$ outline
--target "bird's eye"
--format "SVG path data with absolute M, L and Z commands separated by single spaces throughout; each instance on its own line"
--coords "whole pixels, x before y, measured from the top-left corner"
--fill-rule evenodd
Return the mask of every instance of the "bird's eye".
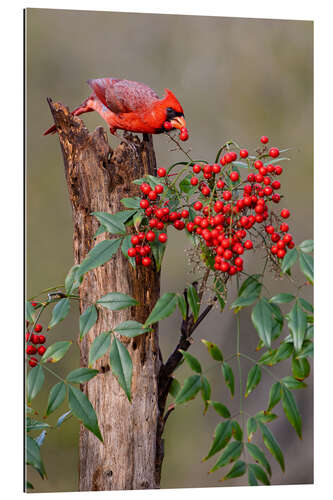
M 180 112 L 175 111 L 172 107 L 169 107 L 166 109 L 167 113 L 167 120 L 169 121 L 173 119 L 178 116 L 182 116 L 183 114 Z

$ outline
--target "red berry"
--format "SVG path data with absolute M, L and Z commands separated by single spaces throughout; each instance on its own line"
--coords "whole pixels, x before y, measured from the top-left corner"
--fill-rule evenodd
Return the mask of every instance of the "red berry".
M 228 163 L 232 162 L 232 155 L 230 153 L 226 153 L 224 156 L 225 162 Z
M 38 341 L 39 344 L 44 344 L 46 340 L 45 336 L 44 335 L 40 335 Z
M 38 333 L 42 331 L 43 327 L 41 324 L 36 324 L 34 330 L 37 334 Z
M 278 189 L 281 187 L 281 183 L 279 181 L 275 180 L 271 185 L 273 189 L 277 190 Z
M 40 356 L 42 356 L 46 351 L 46 350 L 45 346 L 41 345 L 38 349 L 37 351 Z
M 231 265 L 227 262 L 223 261 L 220 266 L 221 267 L 221 271 L 226 272 L 229 270 L 230 266 Z
M 26 353 L 29 355 L 35 354 L 37 351 L 36 347 L 32 345 L 29 344 L 28 346 L 27 344 Z
M 199 181 L 197 177 L 192 177 L 190 181 L 191 185 L 193 185 L 193 186 L 197 185 Z
M 157 199 L 157 195 L 158 196 L 156 191 L 151 190 L 148 194 L 149 199 L 153 201 Z
M 157 171 L 157 175 L 160 177 L 165 177 L 166 175 L 166 169 L 162 167 L 160 167 Z
M 265 231 L 269 234 L 273 234 L 274 232 L 274 226 L 270 225 L 269 225 L 265 227 Z
M 279 194 L 277 193 L 275 193 L 272 197 L 272 201 L 276 203 L 280 203 L 279 202 L 281 198 Z
M 246 240 L 244 243 L 244 247 L 247 249 L 251 249 L 253 248 L 253 244 L 251 240 Z
M 237 272 L 237 268 L 234 266 L 230 266 L 229 270 L 228 271 L 229 275 L 235 275 Z
M 135 257 L 136 253 L 136 249 L 134 248 L 129 248 L 128 251 L 128 256 L 131 257 Z
M 223 210 L 223 205 L 222 201 L 218 200 L 215 203 L 213 208 L 216 213 L 217 213 Z
M 189 232 L 192 232 L 194 230 L 195 226 L 196 225 L 192 222 L 188 222 L 190 223 L 187 223 L 186 227 Z
M 281 175 L 281 174 L 283 171 L 282 167 L 278 165 L 275 167 L 275 174 L 277 175 Z
M 285 254 L 286 256 L 286 251 L 283 249 L 278 249 L 277 253 L 277 257 L 281 259 L 284 258 Z
M 33 307 L 37 306 L 38 303 L 36 302 L 31 302 L 31 304 Z
M 131 242 L 133 245 L 137 245 L 139 242 L 140 241 L 138 235 L 133 235 L 131 238 Z
M 241 149 L 239 153 L 241 158 L 247 158 L 248 154 L 248 151 L 245 149 Z
M 286 223 L 282 223 L 280 226 L 281 233 L 282 232 L 287 232 L 289 229 L 289 225 Z
M 273 233 L 271 236 L 271 238 L 272 242 L 276 243 L 277 242 L 280 240 L 280 237 L 278 233 Z
M 185 225 L 183 221 L 177 220 L 174 222 L 174 226 L 177 230 L 181 230 L 184 229 Z
M 150 242 L 154 241 L 156 236 L 154 232 L 152 231 L 148 231 L 146 235 L 147 242 L 148 241 Z
M 38 360 L 34 357 L 31 357 L 29 361 L 29 365 L 32 367 L 34 367 L 38 364 Z
M 156 227 L 157 223 L 158 223 L 158 219 L 154 218 L 153 218 L 149 220 L 149 226 L 152 228 Z M 163 213 L 160 215 L 163 216 Z
M 273 173 L 275 171 L 275 167 L 271 164 L 267 165 L 267 172 L 269 173 Z
M 198 201 L 194 203 L 193 208 L 198 211 L 200 211 L 201 210 L 203 206 L 202 202 Z
M 30 332 L 26 332 L 25 336 L 26 342 L 28 342 L 30 337 Z
M 165 243 L 167 241 L 167 237 L 168 238 L 166 233 L 161 233 L 158 237 L 158 238 L 161 243 Z
M 39 336 L 35 334 L 31 334 L 30 341 L 35 344 L 38 344 L 39 342 Z
M 172 122 L 166 121 L 164 123 L 164 128 L 166 131 L 170 131 L 173 127 L 171 123 Z
M 143 232 L 139 232 L 137 236 L 138 236 L 139 240 L 139 241 L 143 241 L 145 238 L 145 233 Z
M 257 160 L 254 162 L 254 166 L 257 170 L 258 169 L 264 166 L 262 161 L 261 160 Z
M 182 218 L 188 218 L 189 216 L 189 211 L 187 209 L 183 209 L 185 210 L 182 210 L 181 215 Z
M 146 183 L 142 183 L 140 186 L 140 190 L 145 194 L 147 194 L 151 191 L 151 187 Z
M 262 136 L 260 139 L 260 140 L 263 144 L 267 144 L 269 140 L 267 136 Z
M 212 170 L 212 166 L 208 164 L 206 164 L 203 168 L 203 172 L 206 173 L 207 173 L 211 174 Z
M 234 152 L 230 152 L 231 157 L 232 161 L 235 161 L 237 158 L 237 154 Z
M 213 173 L 217 174 L 221 171 L 221 167 L 217 164 L 213 164 L 212 169 Z
M 223 256 L 225 260 L 229 260 L 231 259 L 233 254 L 231 250 L 227 249 L 225 250 L 224 251 Z
M 271 248 L 271 253 L 273 254 L 277 254 L 278 250 L 277 246 L 275 245 L 274 244 Z
M 295 247 L 295 244 L 292 240 L 289 244 L 288 242 L 288 245 L 287 245 L 289 249 L 291 249 Z
M 183 127 L 181 130 L 180 137 L 179 135 L 180 139 L 180 140 L 185 141 L 187 140 L 189 136 L 187 128 Z
M 286 233 L 283 237 L 283 241 L 287 244 L 291 242 L 292 241 L 292 237 L 291 235 L 287 233 L 287 235 Z
M 230 176 L 231 181 L 235 182 L 239 179 L 239 175 L 238 172 L 234 171 L 232 173 L 231 171 L 229 178 Z
M 158 230 L 162 230 L 164 227 L 164 223 L 160 221 L 158 221 L 156 225 L 156 227 Z
M 273 158 L 275 158 L 279 156 L 279 150 L 280 149 L 272 147 L 274 148 L 270 148 L 269 153 L 269 155 Z
M 161 194 L 164 190 L 164 189 L 163 185 L 159 184 L 155 186 L 155 189 L 154 189 L 157 194 Z
M 232 193 L 229 191 L 227 190 L 223 192 L 223 196 L 224 200 L 228 201 L 229 200 L 232 198 Z
M 140 201 L 140 207 L 143 209 L 147 209 L 149 207 L 149 203 L 148 200 L 144 199 Z
M 142 258 L 142 265 L 146 267 L 150 266 L 151 265 L 151 261 L 150 257 L 146 257 Z
M 222 189 L 223 189 L 224 185 L 225 187 L 225 182 L 223 180 L 219 179 L 217 182 L 217 188 Z
M 237 257 L 234 262 L 236 263 L 234 264 L 238 267 L 241 267 L 243 264 L 243 259 L 241 257 Z
M 289 218 L 290 214 L 289 210 L 287 209 L 282 209 L 281 212 L 281 217 L 284 218 Z
M 205 196 L 209 196 L 210 192 L 210 188 L 207 186 L 203 186 L 201 190 L 202 194 Z

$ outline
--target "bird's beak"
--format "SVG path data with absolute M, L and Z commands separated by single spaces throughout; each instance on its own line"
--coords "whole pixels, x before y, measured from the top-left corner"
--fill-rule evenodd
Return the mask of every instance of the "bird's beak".
M 171 123 L 173 128 L 179 129 L 186 128 L 186 122 L 184 118 L 185 117 L 177 117 L 173 119 L 169 122 Z

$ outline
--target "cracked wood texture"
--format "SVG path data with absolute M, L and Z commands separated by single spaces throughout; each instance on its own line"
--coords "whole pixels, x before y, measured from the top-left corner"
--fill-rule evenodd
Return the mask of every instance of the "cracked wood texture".
M 95 408 L 104 443 L 100 442 L 95 436 L 81 425 L 80 432 L 79 473 L 79 491 L 159 488 L 162 457 L 161 439 L 157 437 L 160 418 L 158 403 L 158 374 L 161 363 L 156 327 L 153 332 L 132 339 L 118 336 L 128 349 L 133 362 L 132 399 L 131 404 L 110 370 L 108 354 L 96 362 L 94 367 L 101 372 L 82 388 Z M 136 154 L 128 144 L 121 143 L 113 152 L 108 143 L 106 134 L 102 126 L 90 133 L 79 118 L 72 116 L 65 106 L 48 100 L 58 132 L 64 161 L 65 173 L 72 210 L 74 229 L 73 241 L 75 263 L 80 264 L 95 244 L 108 237 L 105 233 L 93 239 L 99 224 L 90 213 L 96 211 L 115 212 L 124 209 L 120 199 L 140 194 L 138 188 L 132 181 L 149 173 L 155 175 L 156 163 L 151 136 L 143 136 L 142 142 L 137 138 Z M 160 276 L 155 269 L 147 269 L 140 266 L 134 271 L 120 250 L 110 262 L 86 274 L 80 288 L 80 313 L 84 312 L 87 307 L 109 292 L 122 292 L 134 297 L 139 302 L 138 306 L 115 312 L 99 307 L 99 316 L 96 324 L 79 344 L 81 360 L 81 366 L 87 366 L 90 346 L 95 338 L 102 332 L 109 331 L 120 322 L 131 319 L 144 323 L 159 296 Z

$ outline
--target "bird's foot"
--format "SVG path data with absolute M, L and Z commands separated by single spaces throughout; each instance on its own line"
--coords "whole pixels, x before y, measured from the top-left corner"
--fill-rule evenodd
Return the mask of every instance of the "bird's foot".
M 125 130 L 123 136 L 121 136 L 117 133 L 113 133 L 120 139 L 121 143 L 126 143 L 126 144 L 135 155 L 138 156 L 138 148 L 140 145 L 140 141 L 138 137 L 126 131 Z

